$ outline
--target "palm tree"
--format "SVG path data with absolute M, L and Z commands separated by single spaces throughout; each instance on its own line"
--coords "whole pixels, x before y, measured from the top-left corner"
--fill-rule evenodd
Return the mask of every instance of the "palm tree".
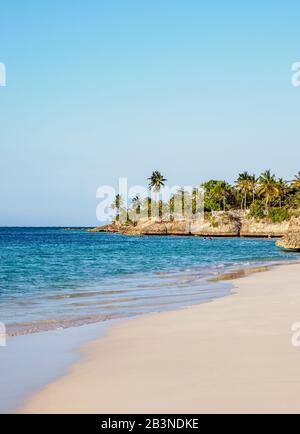
M 286 196 L 289 190 L 289 188 L 288 184 L 283 178 L 279 178 L 277 182 L 278 193 L 279 203 L 279 207 L 282 208 L 282 201 Z
M 254 182 L 256 187 L 256 180 L 255 176 L 251 176 L 247 171 L 244 172 L 239 174 L 236 184 L 237 190 L 240 191 L 243 196 L 243 198 L 241 204 L 241 208 L 247 209 L 247 196 L 250 192 L 254 194 Z
M 255 174 L 251 175 L 250 174 L 249 181 L 249 186 L 251 190 L 252 194 L 252 203 L 254 203 L 255 199 L 255 194 L 256 192 L 258 179 L 257 179 Z
M 291 185 L 294 189 L 299 190 L 300 190 L 300 170 L 296 176 L 295 174 L 295 178 L 292 180 Z
M 159 171 L 153 171 L 151 177 L 148 178 L 149 184 L 149 189 L 155 191 L 153 192 L 159 193 L 162 187 L 164 187 L 166 181 L 167 181 Z M 159 217 L 161 221 L 162 219 L 162 209 L 163 205 L 162 200 L 159 200 Z M 149 216 L 149 211 L 148 214 Z
M 174 221 L 175 204 L 175 197 L 173 194 L 170 198 L 169 203 L 169 207 L 170 221 Z
M 148 219 L 149 218 L 151 218 L 152 203 L 152 199 L 151 196 L 148 196 L 146 200 L 147 204 Z
M 114 201 L 111 206 L 112 209 L 116 209 L 117 212 L 116 217 L 116 221 L 119 221 L 120 219 L 120 209 L 122 205 L 123 201 L 123 200 L 120 194 L 117 194 L 115 197 Z
M 177 193 L 181 195 L 181 210 L 182 216 L 184 219 L 185 213 L 185 192 L 184 188 L 180 188 Z
M 141 200 L 139 196 L 137 194 L 132 200 L 132 204 L 137 214 L 140 214 L 141 210 Z
M 225 212 L 226 206 L 226 201 L 228 197 L 229 197 L 231 193 L 231 189 L 229 185 L 224 181 L 218 181 L 213 190 L 213 195 L 215 199 L 220 200 L 222 201 L 223 205 L 223 209 Z
M 149 188 L 150 190 L 153 189 L 153 191 L 158 192 L 161 190 L 161 186 L 162 188 L 165 184 L 165 181 L 167 181 L 159 171 L 153 171 L 151 177 L 148 178 L 149 184 Z
M 136 215 L 140 215 L 141 211 L 141 207 L 142 203 L 140 198 L 137 194 L 136 196 L 132 198 L 132 204 L 133 208 L 136 213 Z M 135 226 L 137 223 L 137 222 L 135 219 L 134 222 Z
M 272 199 L 277 198 L 278 198 L 279 194 L 279 190 L 276 179 L 275 175 L 272 175 L 270 170 L 268 170 L 261 174 L 259 178 L 258 183 L 258 187 L 257 191 L 259 195 L 265 198 L 265 207 L 267 213 L 269 209 L 269 204 Z

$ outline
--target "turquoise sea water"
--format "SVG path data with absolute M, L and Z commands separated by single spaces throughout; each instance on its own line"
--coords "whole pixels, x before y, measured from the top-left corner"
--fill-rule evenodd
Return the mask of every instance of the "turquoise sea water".
M 143 313 L 188 306 L 228 294 L 229 288 L 223 284 L 214 284 L 207 282 L 207 278 L 240 267 L 254 266 L 258 264 L 298 259 L 299 255 L 283 252 L 275 248 L 275 240 L 261 239 L 217 238 L 210 240 L 194 237 L 128 237 L 117 234 L 89 233 L 83 230 L 66 230 L 58 228 L 0 228 L 0 321 L 5 323 L 9 334 L 23 334 L 96 322 L 108 319 L 126 317 Z

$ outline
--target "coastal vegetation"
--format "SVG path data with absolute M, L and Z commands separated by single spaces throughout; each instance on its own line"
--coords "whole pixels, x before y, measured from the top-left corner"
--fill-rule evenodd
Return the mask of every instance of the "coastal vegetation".
M 216 225 L 213 215 L 219 212 L 226 212 L 241 211 L 249 217 L 258 220 L 267 220 L 272 223 L 280 223 L 300 215 L 300 171 L 289 181 L 276 177 L 269 169 L 257 176 L 246 171 L 239 174 L 233 184 L 223 180 L 217 180 L 213 179 L 202 183 L 190 193 L 179 188 L 170 198 L 166 204 L 159 196 L 160 191 L 166 185 L 167 179 L 156 169 L 148 179 L 149 195 L 145 199 L 138 196 L 134 197 L 128 209 L 122 208 L 123 198 L 117 194 L 111 207 L 116 210 L 115 221 L 118 222 L 122 214 L 128 224 L 135 223 L 130 216 L 137 215 L 152 217 L 151 211 L 156 207 L 158 211 L 159 221 L 167 220 L 172 222 L 175 212 L 175 202 L 180 203 L 180 212 L 182 216 L 194 214 L 196 210 L 194 198 L 198 189 L 204 192 L 204 209 L 206 218 L 211 220 L 212 225 Z
M 149 184 L 149 189 L 151 193 L 151 190 L 156 193 L 160 192 L 161 188 L 165 186 L 165 182 L 167 181 L 159 171 L 154 171 L 150 177 L 148 178 Z M 159 198 L 158 204 L 159 216 L 160 220 L 162 220 L 163 210 L 163 201 Z M 152 199 L 148 198 L 148 204 L 149 205 L 151 204 L 151 200 Z M 148 215 L 151 216 L 150 212 L 148 211 Z M 148 206 L 148 207 L 148 210 L 150 207 Z
M 118 222 L 120 219 L 120 215 L 121 207 L 123 203 L 123 200 L 120 194 L 117 194 L 114 199 L 114 201 L 111 206 L 111 208 L 116 210 L 116 221 Z

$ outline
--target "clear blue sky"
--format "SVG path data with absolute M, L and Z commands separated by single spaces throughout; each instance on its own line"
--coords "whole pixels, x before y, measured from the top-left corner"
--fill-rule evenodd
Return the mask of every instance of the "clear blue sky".
M 300 5 L 298 1 L 253 1 L 248 4 L 239 1 L 161 0 L 88 0 L 84 1 L 68 0 L 10 0 L 1 4 L 0 19 L 0 61 L 7 65 L 7 87 L 0 87 L 0 225 L 91 225 L 96 223 L 95 211 L 97 203 L 95 191 L 101 184 L 115 184 L 119 176 L 127 176 L 131 185 L 143 183 L 153 169 L 161 170 L 171 184 L 196 184 L 209 178 L 234 179 L 239 172 L 246 170 L 257 173 L 268 168 L 289 180 L 300 168 L 300 88 L 291 87 L 291 64 L 300 60 Z

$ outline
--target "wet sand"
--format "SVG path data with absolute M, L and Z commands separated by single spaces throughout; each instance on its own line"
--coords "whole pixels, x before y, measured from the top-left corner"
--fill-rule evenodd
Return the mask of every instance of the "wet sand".
M 34 394 L 19 411 L 27 413 L 76 413 L 80 412 L 95 413 L 244 413 L 285 413 L 300 412 L 300 348 L 292 345 L 292 325 L 300 320 L 300 264 L 278 266 L 268 271 L 262 271 L 234 281 L 235 288 L 232 295 L 183 310 L 152 314 L 123 322 L 111 328 L 105 337 L 84 346 L 82 359 L 70 369 L 68 374 Z

